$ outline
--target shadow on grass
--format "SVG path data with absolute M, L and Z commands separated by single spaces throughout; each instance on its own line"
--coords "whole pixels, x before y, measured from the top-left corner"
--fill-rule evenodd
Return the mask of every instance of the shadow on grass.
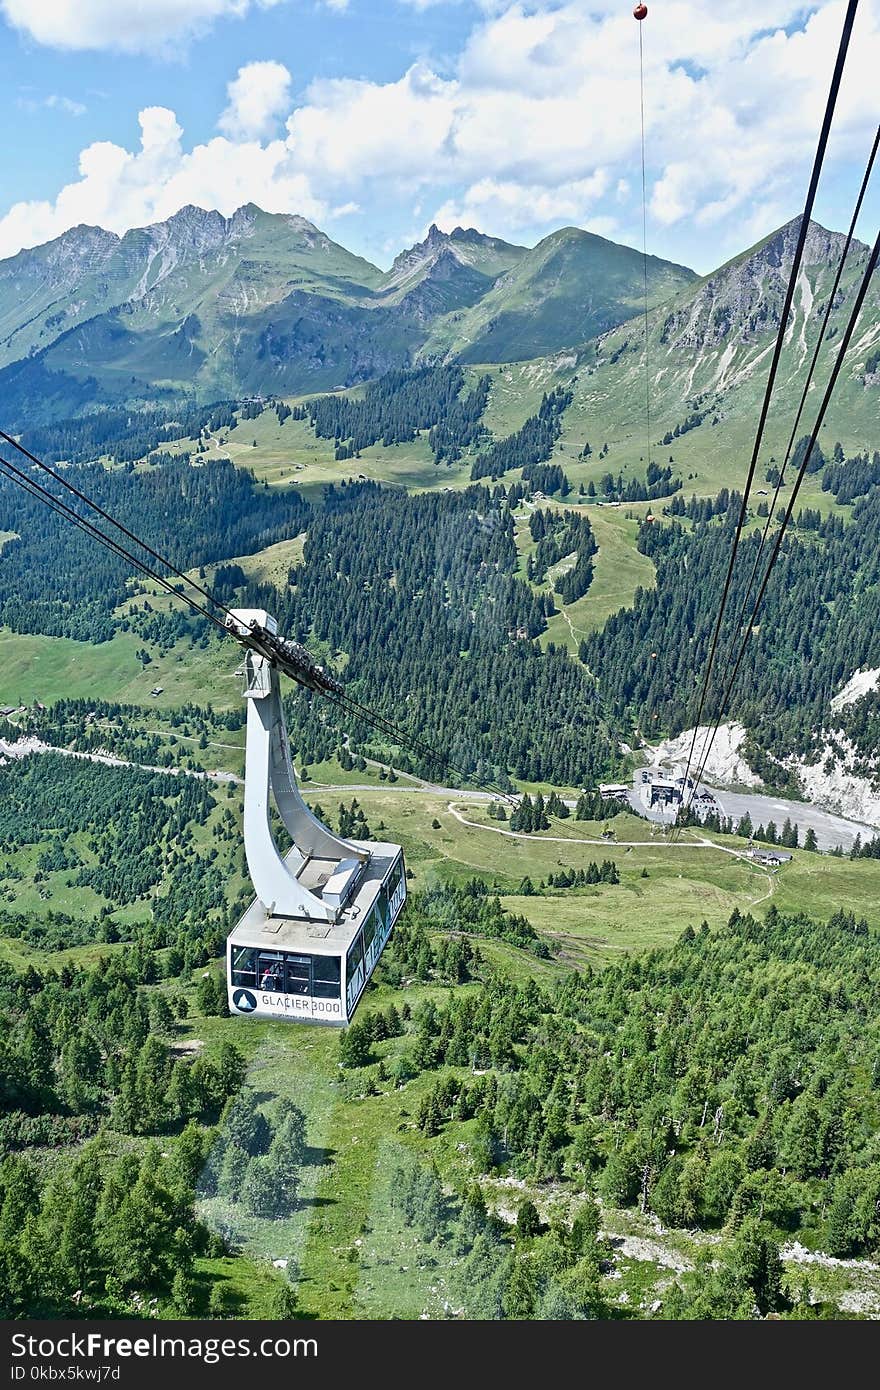
M 304 1150 L 302 1160 L 302 1166 L 322 1166 L 331 1162 L 337 1155 L 337 1150 L 330 1147 L 315 1146 L 307 1145 Z

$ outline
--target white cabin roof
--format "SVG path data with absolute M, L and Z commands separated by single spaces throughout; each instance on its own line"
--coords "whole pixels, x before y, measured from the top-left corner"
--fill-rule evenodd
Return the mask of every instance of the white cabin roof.
M 390 843 L 349 841 L 352 845 L 369 852 L 371 856 L 355 891 L 337 923 L 333 924 L 303 917 L 279 916 L 269 912 L 258 897 L 251 903 L 228 938 L 232 946 L 249 946 L 313 954 L 341 955 L 346 952 L 379 894 L 381 886 L 401 852 L 399 846 Z M 313 894 L 338 891 L 339 870 L 346 871 L 349 861 L 321 860 L 312 858 L 298 875 Z M 299 857 L 295 846 L 285 858 L 294 864 Z

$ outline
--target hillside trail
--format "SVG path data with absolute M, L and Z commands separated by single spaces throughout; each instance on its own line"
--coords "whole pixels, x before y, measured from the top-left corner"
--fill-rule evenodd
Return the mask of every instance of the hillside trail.
M 742 860 L 752 866 L 747 854 L 727 846 L 721 845 L 710 839 L 693 835 L 692 839 L 667 842 L 657 837 L 646 840 L 621 840 L 598 837 L 556 836 L 506 830 L 499 827 L 489 826 L 470 820 L 463 816 L 454 803 L 449 801 L 447 809 L 463 825 L 509 838 L 568 844 L 604 845 L 608 847 L 657 847 L 658 844 L 665 848 L 693 848 L 714 849 Z
M 666 848 L 714 849 L 744 862 L 751 868 L 755 868 L 746 854 L 703 837 L 697 837 L 693 831 L 686 832 L 691 839 L 665 842 L 656 838 L 644 840 L 611 840 L 600 837 L 572 836 L 556 836 L 513 831 L 472 821 L 462 814 L 454 801 L 450 800 L 446 808 L 459 823 L 467 827 L 513 839 L 550 843 L 628 848 L 655 847 L 659 844 Z M 131 768 L 152 773 L 188 777 L 227 784 L 243 785 L 243 779 L 232 773 L 143 764 L 101 752 L 89 753 L 55 747 L 31 737 L 20 739 L 14 744 L 0 739 L 0 759 L 9 758 L 17 760 L 27 756 L 53 753 L 110 767 Z M 491 800 L 490 794 L 422 784 L 394 788 L 403 793 L 439 794 L 470 800 Z M 332 784 L 312 782 L 305 785 L 318 789 L 345 792 L 382 790 L 373 784 Z M 754 906 L 772 896 L 775 887 L 774 876 L 764 872 L 768 887 L 766 892 L 751 900 L 749 905 Z

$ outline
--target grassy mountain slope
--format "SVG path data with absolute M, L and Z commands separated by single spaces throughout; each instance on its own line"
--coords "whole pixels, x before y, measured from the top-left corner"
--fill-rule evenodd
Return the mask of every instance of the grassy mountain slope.
M 744 468 L 763 396 L 797 232 L 794 221 L 651 313 L 649 332 L 652 450 L 661 458 L 663 436 L 690 421 L 689 428 L 669 445 L 676 459 L 695 466 L 707 490 L 716 483 L 730 483 Z M 611 441 L 610 469 L 616 472 L 620 458 L 636 462 L 645 452 L 644 331 L 636 318 L 610 332 L 580 355 L 574 401 L 566 420 L 571 429 L 577 420 L 590 442 L 607 433 Z M 811 224 L 768 421 L 764 460 L 784 451 L 843 243 L 843 236 Z M 834 396 L 822 440 L 840 439 L 851 450 L 877 446 L 876 425 L 880 404 L 877 373 L 865 377 L 865 362 L 880 340 L 880 285 L 871 288 Z M 798 434 L 810 429 L 869 250 L 857 242 L 851 249 Z
M 642 253 L 570 226 L 553 233 L 519 258 L 515 266 L 488 292 L 470 312 L 437 325 L 425 347 L 426 354 L 442 350 L 467 362 L 503 362 L 527 359 L 590 339 L 631 317 L 640 306 L 644 283 Z M 648 262 L 649 299 L 656 304 L 694 281 L 694 272 L 651 256 Z
M 337 245 L 302 217 L 267 214 L 250 203 L 228 218 L 188 205 L 164 222 L 128 232 L 121 238 L 95 227 L 75 227 L 49 243 L 0 262 L 0 366 L 49 347 L 78 326 L 116 309 L 122 312 L 130 331 L 181 324 L 189 314 L 200 313 L 207 324 L 212 318 L 205 305 L 214 304 L 217 318 L 246 314 L 279 300 L 293 289 L 316 291 L 331 299 L 362 295 L 380 281 L 379 270 Z
M 446 235 L 433 226 L 424 241 L 401 253 L 386 274 L 335 243 L 302 217 L 268 214 L 249 204 L 230 217 L 188 206 L 164 222 L 117 237 L 96 228 L 78 227 L 51 243 L 0 263 L 0 375 L 8 409 L 59 416 L 93 402 L 159 400 L 165 392 L 208 400 L 250 393 L 288 393 L 342 388 L 443 350 L 471 361 L 527 358 L 574 345 L 621 322 L 636 309 L 643 279 L 639 253 L 567 228 L 530 251 L 461 227 Z M 652 260 L 649 285 L 654 298 L 663 298 L 692 278 L 690 271 Z

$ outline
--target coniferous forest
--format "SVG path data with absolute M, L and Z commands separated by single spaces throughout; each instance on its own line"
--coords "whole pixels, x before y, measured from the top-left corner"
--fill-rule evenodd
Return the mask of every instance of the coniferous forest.
M 347 653 L 346 684 L 387 717 L 428 729 L 453 764 L 486 778 L 514 775 L 566 784 L 589 785 L 616 756 L 603 731 L 595 684 L 586 670 L 552 645 L 544 652 L 531 640 L 544 629 L 552 598 L 537 594 L 514 574 L 518 562 L 505 490 L 474 486 L 460 493 L 413 496 L 365 483 L 327 490 L 323 509 L 310 522 L 302 563 L 290 573 L 291 587 L 281 592 L 250 585 L 245 592 L 248 605 L 274 610 L 284 631 L 325 644 L 331 653 Z M 575 568 L 573 583 L 584 582 Z M 540 708 L 540 723 L 530 716 Z
M 188 457 L 170 458 L 146 472 L 106 469 L 99 465 L 83 465 L 68 470 L 69 481 L 183 570 L 261 548 L 302 529 L 308 510 L 296 492 L 274 497 L 245 471 L 234 467 L 228 459 L 216 459 L 194 468 Z M 116 625 L 112 609 L 126 598 L 130 566 L 39 500 L 0 476 L 0 511 L 4 528 L 15 536 L 4 544 L 0 561 L 0 622 L 19 632 L 37 632 L 95 642 L 109 639 Z M 67 502 L 75 499 L 50 479 L 47 489 Z M 152 564 L 151 558 L 135 546 L 135 554 Z
M 622 1315 L 608 1295 L 615 1254 L 603 1214 L 619 1210 L 694 1240 L 694 1264 L 666 1280 L 651 1314 L 667 1319 L 837 1316 L 785 1273 L 783 1257 L 793 1241 L 842 1260 L 874 1258 L 880 1246 L 880 1052 L 871 1008 L 880 982 L 876 931 L 844 905 L 826 920 L 769 905 L 761 919 L 737 910 L 720 930 L 690 922 L 672 946 L 569 970 L 564 934 L 546 931 L 546 915 L 607 894 L 608 914 L 633 915 L 632 878 L 597 783 L 630 774 L 626 739 L 686 726 L 695 668 L 705 657 L 741 494 L 686 498 L 674 468 L 650 463 L 644 479 L 599 478 L 602 500 L 657 503 L 639 522 L 637 545 L 658 579 L 571 651 L 546 641 L 548 619 L 591 593 L 600 552 L 588 508 L 560 507 L 572 485 L 552 454 L 571 395 L 560 387 L 509 437 L 492 443 L 482 423 L 489 385 L 448 366 L 383 376 L 358 398 L 330 396 L 275 410 L 280 424 L 295 413 L 344 460 L 377 443 L 394 446 L 425 430 L 436 462 L 470 459 L 471 485 L 420 494 L 362 481 L 271 491 L 227 460 L 154 452 L 146 468 L 73 463 L 70 477 L 182 567 L 215 566 L 210 582 L 222 602 L 269 609 L 284 633 L 309 645 L 365 706 L 438 747 L 458 770 L 508 793 L 514 778 L 546 787 L 487 810 L 497 833 L 557 842 L 567 823 L 610 845 L 583 862 L 491 881 L 462 862 L 419 883 L 380 967 L 381 1007 L 368 996 L 333 1056 L 340 1095 L 359 1104 L 392 1099 L 402 1108 L 389 1208 L 411 1244 L 445 1267 L 456 1317 L 588 1319 Z M 232 793 L 174 768 L 176 732 L 203 748 L 241 731 L 242 714 L 189 703 L 169 715 L 169 730 L 145 728 L 141 709 L 90 698 L 19 710 L 2 735 L 33 734 L 67 751 L 0 767 L 0 935 L 29 965 L 0 964 L 0 1285 L 4 1315 L 69 1316 L 74 1298 L 95 1315 L 227 1316 L 229 1290 L 218 1269 L 239 1257 L 248 1221 L 285 1222 L 298 1214 L 309 1145 L 305 1116 L 292 1101 L 245 1085 L 246 1058 L 223 1031 L 227 1003 L 216 958 L 250 894 Z M 873 457 L 819 459 L 822 487 L 852 514 L 803 507 L 794 518 L 729 710 L 747 724 L 750 760 L 768 784 L 788 785 L 783 757 L 815 747 L 831 696 L 857 667 L 880 663 L 877 610 L 880 498 Z M 200 618 L 159 611 L 117 560 L 3 482 L 0 620 L 13 630 L 105 640 L 124 630 L 168 653 L 182 639 L 203 648 L 220 641 Z M 447 774 L 301 690 L 284 698 L 296 764 L 335 760 L 346 774 L 376 759 L 441 780 Z M 839 711 L 838 729 L 869 772 L 877 741 L 877 693 Z M 746 818 L 702 827 L 816 855 L 815 835 Z M 355 796 L 334 794 L 320 815 L 359 840 L 389 831 Z M 284 584 L 251 579 L 247 555 L 306 533 Z M 73 459 L 111 442 L 123 420 L 58 432 Z M 759 532 L 745 537 L 723 641 L 733 640 Z M 271 1317 L 297 1313 L 293 1282 L 273 1281 L 261 1307 Z M 496 1214 L 503 1185 L 524 1184 L 513 1221 Z M 194 1008 L 208 1042 L 192 1053 L 180 1045 Z M 160 421 L 151 419 L 122 449 L 160 445 Z M 139 766 L 108 768 L 68 756 L 108 751 Z M 851 865 L 877 858 L 880 839 L 862 837 L 850 852 Z M 92 894 L 93 914 L 67 910 L 65 892 Z M 454 1183 L 439 1173 L 447 1153 L 457 1154 Z M 187 416 L 199 448 L 207 416 Z M 584 788 L 568 804 L 546 786 Z M 218 406 L 206 425 L 226 429 L 231 419 Z M 25 881 L 40 911 L 18 901 Z

